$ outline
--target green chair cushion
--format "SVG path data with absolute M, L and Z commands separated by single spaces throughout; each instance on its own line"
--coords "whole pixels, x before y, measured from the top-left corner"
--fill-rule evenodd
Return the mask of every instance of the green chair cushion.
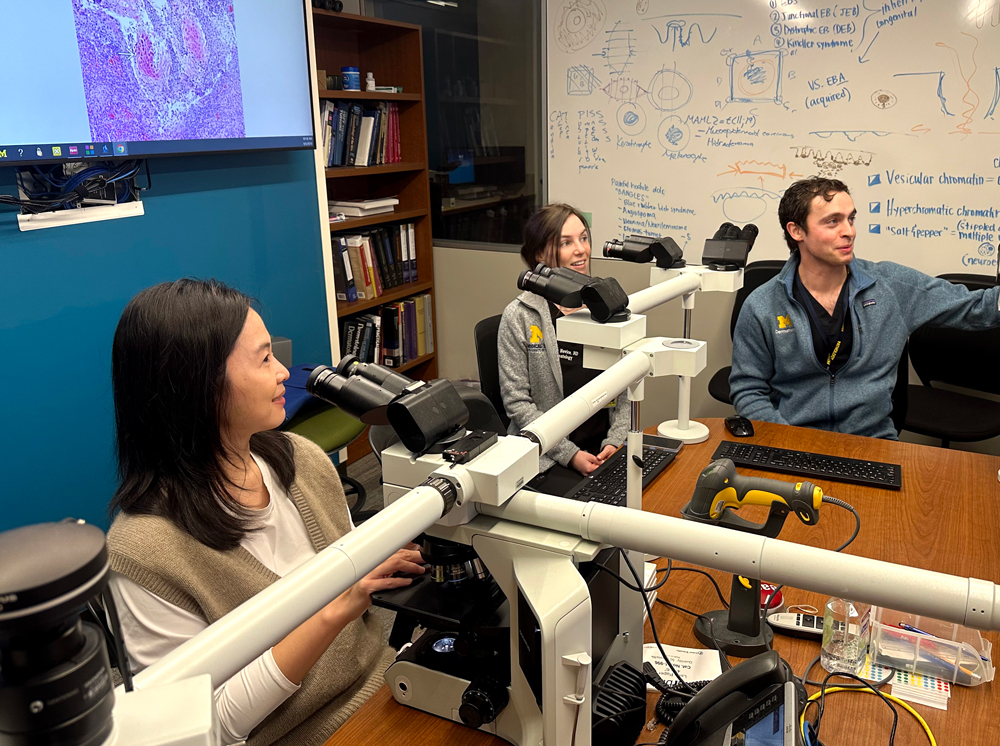
M 328 453 L 342 448 L 359 436 L 365 430 L 366 425 L 337 407 L 331 407 L 299 419 L 294 419 L 284 429 L 302 436 L 315 443 Z

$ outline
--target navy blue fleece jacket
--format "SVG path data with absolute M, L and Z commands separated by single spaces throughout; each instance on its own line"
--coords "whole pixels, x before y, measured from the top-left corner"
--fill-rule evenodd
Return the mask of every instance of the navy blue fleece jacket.
M 733 365 L 730 380 L 731 398 L 738 413 L 750 419 L 870 436 L 896 439 L 896 432 L 890 419 L 891 397 L 901 352 L 910 333 L 927 322 L 964 329 L 988 328 L 1000 324 L 1000 288 L 971 292 L 966 288 L 891 262 L 871 262 L 857 258 L 850 263 L 849 296 L 854 343 L 847 363 L 833 376 L 820 364 L 815 354 L 807 311 L 792 296 L 792 286 L 799 259 L 796 252 L 776 276 L 749 295 L 740 312 L 733 339 Z

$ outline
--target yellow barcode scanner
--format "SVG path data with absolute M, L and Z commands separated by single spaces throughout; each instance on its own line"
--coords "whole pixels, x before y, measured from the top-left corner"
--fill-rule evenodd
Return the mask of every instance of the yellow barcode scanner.
M 721 459 L 711 463 L 699 477 L 691 500 L 681 512 L 685 517 L 704 522 L 739 522 L 745 528 L 759 525 L 742 521 L 734 516 L 726 516 L 726 509 L 736 510 L 746 505 L 758 505 L 770 508 L 780 514 L 782 523 L 787 512 L 794 512 L 805 525 L 816 525 L 824 491 L 809 481 L 793 482 L 757 477 L 739 476 L 731 459 Z

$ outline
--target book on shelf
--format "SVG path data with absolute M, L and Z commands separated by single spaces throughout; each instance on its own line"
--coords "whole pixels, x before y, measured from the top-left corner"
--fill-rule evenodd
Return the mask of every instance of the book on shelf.
M 327 162 L 328 167 L 340 166 L 344 164 L 345 145 L 347 132 L 347 126 L 349 110 L 349 106 L 343 102 L 335 104 L 332 126 L 332 142 Z
M 344 163 L 348 166 L 354 166 L 358 151 L 358 144 L 363 116 L 363 108 L 358 104 L 354 104 L 349 107 L 348 118 L 346 126 L 346 135 Z
M 410 274 L 410 269 L 408 261 L 408 255 L 403 238 L 406 228 L 402 225 L 392 226 L 391 233 L 392 243 L 397 263 L 402 268 L 402 280 L 405 284 L 411 281 Z
M 325 101 L 321 113 L 321 120 L 324 124 L 323 143 L 328 167 L 346 166 L 371 166 L 402 162 L 399 122 L 399 109 L 396 103 L 382 102 L 367 108 L 357 103 Z
M 376 156 L 376 162 L 380 165 L 387 163 L 387 155 L 386 151 L 387 145 L 388 113 L 388 108 L 386 102 L 380 102 L 378 106 L 379 110 L 379 135 Z
M 392 286 L 395 287 L 402 284 L 401 275 L 399 271 L 399 267 L 395 260 L 395 253 L 389 238 L 388 229 L 384 228 L 380 228 L 375 231 L 378 239 L 381 243 L 383 251 L 383 255 L 386 260 L 386 272 L 391 278 Z
M 330 215 L 341 213 L 350 217 L 367 217 L 380 214 L 393 213 L 398 202 L 398 198 L 392 198 L 369 200 L 352 200 L 328 201 L 328 211 Z
M 322 130 L 321 140 L 324 162 L 328 163 L 332 148 L 334 125 L 334 116 L 336 109 L 335 103 L 330 101 L 324 101 L 321 108 L 320 119 Z
M 346 243 L 349 261 L 355 280 L 356 291 L 358 300 L 367 300 L 375 297 L 372 286 L 363 261 L 361 236 L 348 236 L 344 238 Z
M 380 314 L 374 313 L 371 316 L 374 326 L 374 344 L 372 356 L 367 362 L 373 362 L 381 365 L 382 355 L 382 343 L 381 318 Z
M 367 113 L 362 116 L 354 163 L 355 166 L 364 167 L 369 165 L 369 157 L 371 146 L 372 134 L 375 123 L 375 116 Z
M 405 327 L 404 336 L 405 343 L 404 352 L 405 363 L 417 358 L 416 308 L 414 299 L 410 298 L 403 301 L 404 327 Z
M 349 302 L 358 301 L 358 295 L 346 239 L 341 237 L 333 237 L 331 243 L 333 252 L 336 293 L 337 299 Z
M 434 353 L 433 313 L 432 304 L 432 297 L 430 293 L 423 294 L 424 301 L 425 323 L 425 340 L 426 354 Z
M 419 274 L 417 260 L 415 234 L 415 224 L 412 222 L 406 224 L 408 236 L 409 258 L 411 269 L 411 281 L 416 282 L 419 280 Z
M 362 249 L 362 258 L 366 265 L 367 272 L 373 287 L 373 297 L 377 297 L 384 294 L 385 287 L 382 280 L 382 276 L 378 269 L 377 262 L 377 258 L 369 235 L 361 235 Z
M 427 354 L 426 345 L 426 323 L 424 295 L 419 295 L 415 297 L 416 321 L 417 355 L 419 357 Z
M 360 356 L 364 342 L 364 334 L 367 320 L 367 316 L 355 316 L 346 320 L 343 325 L 342 354 Z
M 364 211 L 389 207 L 393 207 L 399 204 L 398 197 L 387 197 L 383 198 L 356 199 L 344 200 L 328 200 L 328 207 L 332 210 L 343 211 L 344 208 L 350 208 Z
M 374 326 L 371 320 L 368 316 L 364 316 L 360 319 L 361 327 L 361 341 L 357 355 L 359 359 L 363 362 L 367 361 L 373 340 L 374 330 Z
M 333 260 L 333 270 L 335 290 L 335 296 L 338 301 L 346 301 L 348 300 L 344 268 L 338 256 L 339 249 L 334 239 L 332 248 Z
M 383 344 L 383 359 L 382 364 L 391 368 L 399 368 L 403 362 L 401 343 L 401 328 L 400 305 L 396 303 L 384 305 L 380 310 L 382 322 Z
M 358 132 L 360 125 L 360 119 L 356 112 L 356 105 L 350 105 L 346 107 L 347 119 L 345 125 L 345 130 L 343 152 L 343 165 L 348 166 L 353 166 L 356 153 L 356 143 Z
M 380 137 L 381 131 L 381 124 L 380 122 L 382 115 L 380 107 L 376 107 L 367 111 L 367 115 L 372 119 L 372 131 L 369 146 L 367 161 L 367 165 L 372 166 L 379 165 Z
M 378 296 L 384 294 L 385 290 L 392 288 L 384 266 L 385 261 L 382 255 L 381 243 L 370 231 L 366 231 L 363 235 L 363 241 L 366 248 L 366 253 L 370 255 L 374 272 L 374 278 L 377 283 Z
M 390 214 L 395 211 L 393 207 L 386 207 L 367 210 L 363 210 L 358 208 L 346 207 L 344 208 L 338 208 L 338 212 L 343 212 L 348 218 L 360 218 L 369 217 L 382 214 Z
M 395 163 L 403 161 L 402 153 L 399 121 L 399 108 L 397 103 L 389 103 L 390 113 L 390 120 L 394 131 L 391 137 L 391 146 L 393 154 L 391 162 Z
M 381 243 L 386 263 L 387 273 L 392 277 L 392 288 L 403 284 L 401 266 L 396 260 L 395 250 L 388 229 L 386 228 L 378 228 L 375 233 Z
M 348 319 L 341 324 L 342 355 L 355 355 L 363 362 L 373 362 L 396 368 L 433 352 L 433 327 L 430 293 L 407 297 L 401 301 L 386 304 L 372 312 Z
M 352 319 L 347 319 L 342 322 L 340 331 L 341 353 L 342 357 L 352 354 L 351 352 L 356 331 L 356 327 Z

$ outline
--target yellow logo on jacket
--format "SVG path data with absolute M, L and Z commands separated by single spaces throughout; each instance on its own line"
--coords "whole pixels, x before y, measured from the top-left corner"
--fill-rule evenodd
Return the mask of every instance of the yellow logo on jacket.
M 779 326 L 779 330 L 786 329 L 791 329 L 792 325 L 789 316 L 778 315 L 777 319 Z
M 538 326 L 532 324 L 529 329 L 531 335 L 529 343 L 532 344 L 538 344 L 542 343 L 543 337 L 542 333 Z

